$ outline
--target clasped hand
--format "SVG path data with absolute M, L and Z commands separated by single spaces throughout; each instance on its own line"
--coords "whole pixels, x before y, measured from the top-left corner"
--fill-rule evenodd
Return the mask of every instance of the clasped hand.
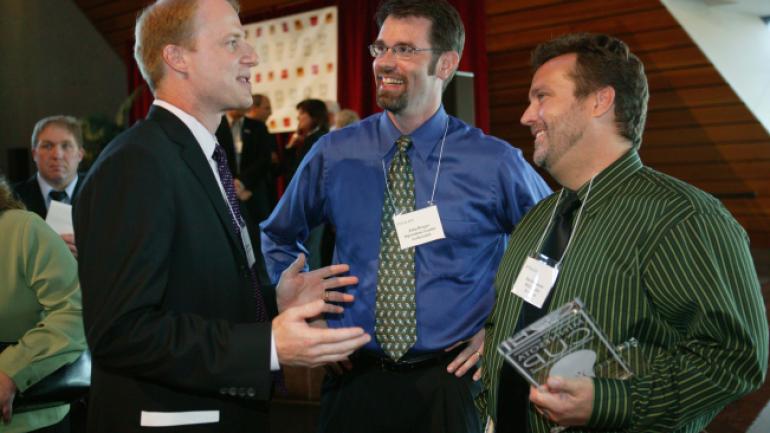
M 594 389 L 593 379 L 584 377 L 576 378 L 565 378 L 557 376 L 548 378 L 545 384 L 538 387 L 531 387 L 529 397 L 536 409 L 540 414 L 561 426 L 578 426 L 585 425 L 589 420 L 593 409 Z

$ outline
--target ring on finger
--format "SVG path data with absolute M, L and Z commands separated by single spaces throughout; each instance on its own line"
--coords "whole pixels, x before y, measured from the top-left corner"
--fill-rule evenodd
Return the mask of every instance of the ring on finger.
M 324 302 L 328 302 L 329 300 L 329 293 L 328 291 L 324 291 L 324 293 L 323 298 Z

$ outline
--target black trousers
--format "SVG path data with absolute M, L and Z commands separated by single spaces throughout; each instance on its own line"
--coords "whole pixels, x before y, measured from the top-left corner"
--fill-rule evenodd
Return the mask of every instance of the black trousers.
M 385 370 L 376 365 L 356 366 L 355 359 L 353 370 L 339 376 L 327 374 L 323 382 L 318 433 L 480 433 L 482 429 L 480 418 L 473 402 L 481 389 L 481 384 L 472 380 L 473 371 L 467 372 L 461 379 L 446 372 L 446 366 L 453 358 L 448 357 L 438 364 L 406 371 L 393 371 Z

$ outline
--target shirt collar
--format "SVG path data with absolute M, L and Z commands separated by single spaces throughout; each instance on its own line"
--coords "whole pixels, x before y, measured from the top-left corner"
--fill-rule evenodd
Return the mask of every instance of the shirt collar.
M 444 135 L 449 118 L 442 104 L 434 115 L 409 135 L 417 154 L 422 160 L 426 161 L 433 151 L 437 144 L 439 144 Z M 379 123 L 379 148 L 380 156 L 383 157 L 389 153 L 395 146 L 395 142 L 402 134 L 393 123 L 385 110 L 380 114 Z
M 631 149 L 597 175 L 594 178 L 590 188 L 591 189 L 585 211 L 590 213 L 609 197 L 611 197 L 614 191 L 622 185 L 624 181 L 633 175 L 644 166 L 636 150 Z M 588 182 L 578 189 L 577 193 L 581 201 L 585 200 L 588 190 L 590 182 Z
M 49 203 L 49 192 L 55 189 L 37 172 L 36 177 L 42 194 L 47 204 Z M 78 180 L 77 172 L 73 179 L 64 189 L 71 202 L 74 192 L 74 190 Z
M 214 134 L 208 131 L 204 125 L 199 122 L 196 118 L 170 103 L 160 99 L 155 99 L 152 103 L 169 111 L 177 117 L 186 125 L 193 135 L 206 156 L 207 158 L 211 159 L 217 144 Z

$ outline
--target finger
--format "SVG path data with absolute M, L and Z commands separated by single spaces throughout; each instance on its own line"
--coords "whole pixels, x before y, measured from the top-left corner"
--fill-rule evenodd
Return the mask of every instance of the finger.
M 577 381 L 571 380 L 566 380 L 565 378 L 558 376 L 551 376 L 547 378 L 546 383 L 550 392 L 555 393 L 561 392 L 571 394 L 575 392 L 577 387 Z
M 332 314 L 340 314 L 344 312 L 344 308 L 341 306 L 333 304 L 325 304 L 322 310 L 323 313 Z
M 307 331 L 315 342 L 315 344 L 319 350 L 318 354 L 329 353 L 337 347 L 341 350 L 347 350 L 348 346 L 356 348 L 364 344 L 368 343 L 371 338 L 361 327 L 349 327 L 347 328 L 332 328 L 322 329 L 312 328 Z
M 283 273 L 288 275 L 292 275 L 299 274 L 301 270 L 305 267 L 305 254 L 299 253 L 297 257 L 289 266 Z
M 447 367 L 447 371 L 451 373 L 458 369 L 457 373 L 459 378 L 461 376 L 480 359 L 480 353 L 471 347 L 470 346 L 463 349 Z
M 289 308 L 281 314 L 286 314 L 289 319 L 293 321 L 302 320 L 306 320 L 317 316 L 323 312 L 334 312 L 329 310 L 332 308 L 342 308 L 331 304 L 327 304 L 322 300 L 318 300 L 310 302 L 298 306 Z
M 364 334 L 357 337 L 343 340 L 337 342 L 318 345 L 315 352 L 320 356 L 330 356 L 335 357 L 335 361 L 342 361 L 346 359 L 356 350 L 371 340 L 371 338 L 368 334 Z
M 331 290 L 326 290 L 324 296 L 324 302 L 343 302 L 347 303 L 351 302 L 355 299 L 353 295 L 337 291 Z
M 322 278 L 327 278 L 344 273 L 349 271 L 349 265 L 345 264 L 332 264 L 334 265 L 327 266 L 319 269 L 315 271 L 322 275 Z
M 353 276 L 345 276 L 343 277 L 337 277 L 329 278 L 323 281 L 323 284 L 326 289 L 332 289 L 358 284 L 359 281 L 357 277 Z
M 484 370 L 480 367 L 479 367 L 472 377 L 473 381 L 476 382 L 480 380 L 482 376 L 482 370 Z

